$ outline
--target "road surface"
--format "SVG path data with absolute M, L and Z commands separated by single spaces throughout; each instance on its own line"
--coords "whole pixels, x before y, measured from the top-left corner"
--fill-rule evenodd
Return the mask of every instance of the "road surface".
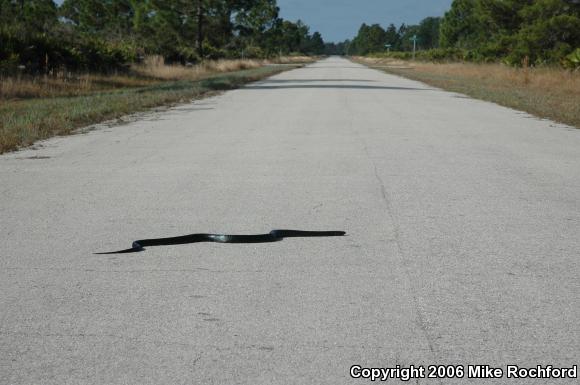
M 0 384 L 362 384 L 370 381 L 350 378 L 350 366 L 377 367 L 441 364 L 472 364 L 570 367 L 580 362 L 580 130 L 383 73 L 337 58 L 330 58 L 242 88 L 123 124 L 44 142 L 39 147 L 0 156 Z M 348 238 L 289 239 L 273 244 L 247 245 L 200 244 L 151 248 L 140 254 L 100 256 L 92 253 L 130 248 L 132 240 L 207 232 L 246 234 L 267 232 L 277 228 L 348 231 Z M 416 384 L 483 383 L 466 379 L 461 381 L 421 379 Z M 503 379 L 482 382 L 488 384 L 530 384 L 529 380 Z M 568 384 L 578 380 L 560 380 L 553 383 Z

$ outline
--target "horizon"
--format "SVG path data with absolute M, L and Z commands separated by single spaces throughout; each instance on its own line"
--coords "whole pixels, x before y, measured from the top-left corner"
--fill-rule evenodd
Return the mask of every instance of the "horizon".
M 324 41 L 337 43 L 355 37 L 360 27 L 364 23 L 369 25 L 376 24 L 386 27 L 392 23 L 398 27 L 403 23 L 408 25 L 417 24 L 426 17 L 441 17 L 450 7 L 452 0 L 391 0 L 386 3 L 382 0 L 367 0 L 354 4 L 350 1 L 344 0 L 277 0 L 280 8 L 280 16 L 291 21 L 295 21 L 299 19 L 309 26 L 311 32 L 320 32 Z
M 280 17 L 294 22 L 300 20 L 310 27 L 310 33 L 319 32 L 322 36 L 323 40 L 328 43 L 338 43 L 355 37 L 360 27 L 364 23 L 369 25 L 376 24 L 386 27 L 392 23 L 398 27 L 402 24 L 417 24 L 426 17 L 441 17 L 450 7 L 452 0 L 391 0 L 386 3 L 382 0 L 367 0 L 354 4 L 350 1 L 344 0 L 278 0 L 277 4 L 280 9 Z M 54 0 L 56 4 L 61 4 L 63 0 Z

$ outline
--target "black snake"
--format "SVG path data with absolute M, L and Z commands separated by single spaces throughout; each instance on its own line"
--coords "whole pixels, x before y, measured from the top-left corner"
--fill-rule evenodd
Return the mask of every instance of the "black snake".
M 119 254 L 140 252 L 145 250 L 144 247 L 188 244 L 202 242 L 228 243 L 237 244 L 260 243 L 268 243 L 280 241 L 285 238 L 296 237 L 333 237 L 347 235 L 342 231 L 311 231 L 289 230 L 274 230 L 267 234 L 245 235 L 204 234 L 194 234 L 176 237 L 138 240 L 133 242 L 132 248 L 113 252 L 97 253 L 95 254 Z

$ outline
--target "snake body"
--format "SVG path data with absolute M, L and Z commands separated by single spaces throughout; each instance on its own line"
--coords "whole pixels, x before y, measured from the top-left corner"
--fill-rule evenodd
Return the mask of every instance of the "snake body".
M 333 237 L 347 235 L 342 231 L 311 231 L 289 230 L 274 230 L 267 234 L 245 235 L 206 234 L 201 233 L 168 238 L 146 239 L 134 241 L 131 248 L 123 250 L 96 254 L 117 254 L 134 253 L 144 251 L 146 246 L 155 246 L 178 245 L 205 242 L 241 244 L 258 243 L 269 243 L 281 241 L 285 238 L 296 237 Z

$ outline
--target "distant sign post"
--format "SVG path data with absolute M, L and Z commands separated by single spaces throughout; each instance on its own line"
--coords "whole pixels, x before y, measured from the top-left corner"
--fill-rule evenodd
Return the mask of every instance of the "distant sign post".
M 390 44 L 385 44 L 386 49 L 387 47 L 387 52 L 390 52 L 390 48 L 393 46 Z
M 417 41 L 418 40 L 417 35 L 413 35 L 410 40 L 413 41 L 413 60 L 415 60 L 416 49 L 416 45 Z

